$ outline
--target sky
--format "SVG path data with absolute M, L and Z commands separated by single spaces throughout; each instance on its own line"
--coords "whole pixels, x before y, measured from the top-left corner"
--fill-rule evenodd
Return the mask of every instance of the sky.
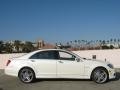
M 75 40 L 97 40 L 101 39 L 101 40 L 105 39 L 105 40 L 113 38 L 120 38 L 120 0 L 0 0 L 0 40 L 25 40 L 34 41 L 38 39 L 42 39 L 46 42 L 53 42 L 51 43 L 59 42 L 63 42 Z

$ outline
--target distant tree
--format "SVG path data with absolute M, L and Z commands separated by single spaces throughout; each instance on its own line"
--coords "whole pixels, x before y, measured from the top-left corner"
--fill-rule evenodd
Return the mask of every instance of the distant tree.
M 118 39 L 117 43 L 118 41 L 118 48 L 120 48 L 120 39 Z
M 96 40 L 96 43 L 100 42 L 98 41 L 100 40 Z
M 119 45 L 120 39 L 117 40 L 117 41 Z
M 60 42 L 58 47 L 61 49 L 63 48 L 63 46 L 61 42 Z
M 114 44 L 115 44 L 117 40 L 115 38 L 114 40 Z
M 112 45 L 111 44 L 109 48 L 111 49 L 114 49 L 114 46 Z
M 102 45 L 105 45 L 106 43 L 106 41 L 104 39 L 102 42 Z
M 3 41 L 0 41 L 0 52 L 1 54 L 4 49 Z
M 82 40 L 78 40 L 79 46 L 81 42 L 81 41 Z
M 32 42 L 28 42 L 28 41 L 24 44 L 23 48 L 23 52 L 26 52 L 27 53 L 35 50 L 35 48 L 32 44 Z
M 112 37 L 110 40 L 111 44 L 113 41 Z
M 77 44 L 77 40 L 74 40 L 74 43 Z
M 19 52 L 20 47 L 21 45 L 21 41 L 17 40 L 14 41 L 14 45 L 17 53 L 18 52 Z
M 100 45 L 102 41 L 103 40 L 99 40 Z
M 67 46 L 69 46 L 69 42 L 67 42 Z
M 60 41 L 59 45 L 62 46 L 62 43 Z
M 13 46 L 9 43 L 7 43 L 6 42 L 5 47 L 4 49 L 6 53 L 12 53 L 13 51 L 12 50 Z
M 83 42 L 86 40 L 81 40 Z
M 57 42 L 56 44 L 55 42 L 55 46 L 58 46 Z
M 87 44 L 87 40 L 83 41 L 86 43 L 84 44 Z
M 107 40 L 108 45 L 109 44 L 109 40 Z
M 70 41 L 71 47 L 72 45 L 72 41 Z
M 104 46 L 103 44 L 102 49 L 109 49 L 109 46 L 105 45 Z
M 77 40 L 74 40 L 74 48 L 78 47 L 77 46 Z
M 120 39 L 118 39 L 118 42 L 120 42 Z

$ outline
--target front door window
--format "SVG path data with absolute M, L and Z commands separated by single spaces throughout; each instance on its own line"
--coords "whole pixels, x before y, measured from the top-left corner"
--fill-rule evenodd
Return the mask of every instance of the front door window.
M 61 52 L 63 51 L 59 52 L 60 61 L 61 60 L 67 60 L 74 61 L 75 60 L 75 56 L 69 53 L 65 52 Z

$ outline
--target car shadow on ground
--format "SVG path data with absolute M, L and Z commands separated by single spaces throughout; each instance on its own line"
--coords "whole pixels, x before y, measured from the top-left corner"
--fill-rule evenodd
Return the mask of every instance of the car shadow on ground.
M 116 79 L 115 77 L 114 81 L 120 80 L 120 72 L 116 72 Z
M 3 90 L 3 88 L 0 88 L 0 90 Z
M 51 79 L 53 78 L 49 79 L 38 79 L 33 82 L 34 83 L 47 81 L 54 81 L 52 82 L 57 81 L 90 81 L 92 80 L 86 79 L 68 79 L 62 78 L 58 79 L 60 78 L 54 79 L 55 78 Z
M 116 81 L 120 80 L 120 72 L 116 72 L 116 78 L 114 79 L 109 80 L 108 82 L 115 81 Z

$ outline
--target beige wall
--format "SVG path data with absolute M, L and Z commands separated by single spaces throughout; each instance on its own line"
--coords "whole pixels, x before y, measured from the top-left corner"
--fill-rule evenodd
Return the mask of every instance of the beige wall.
M 113 63 L 116 68 L 120 68 L 120 49 L 116 49 L 118 50 L 93 50 L 79 51 L 74 51 L 75 53 L 82 57 L 88 58 L 92 58 L 92 55 L 96 55 L 97 57 L 97 59 L 101 60 L 105 60 L 105 59 L 110 62 Z M 20 54 L 17 53 L 15 54 L 0 54 L 0 69 L 4 69 L 6 64 L 7 60 L 11 58 L 21 56 L 25 54 L 23 53 L 18 53 Z
M 115 66 L 113 67 L 120 68 L 120 49 L 116 49 L 114 50 L 93 50 L 79 51 L 75 51 L 75 53 L 82 57 L 88 58 L 92 58 L 93 55 L 96 55 L 96 58 L 99 60 L 103 60 L 104 62 L 106 58 L 106 61 L 112 62 L 111 63 Z
M 24 53 L 21 53 L 17 54 L 19 53 L 16 53 L 12 54 L 0 54 L 0 69 L 4 69 L 8 60 L 11 58 L 12 58 L 24 55 Z

